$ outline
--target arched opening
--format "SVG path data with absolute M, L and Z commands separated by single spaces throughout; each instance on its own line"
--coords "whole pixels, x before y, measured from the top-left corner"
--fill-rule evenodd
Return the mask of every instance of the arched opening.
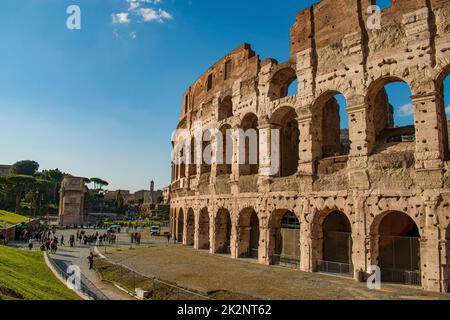
M 297 76 L 295 71 L 292 67 L 288 67 L 282 69 L 275 73 L 270 82 L 269 96 L 271 100 L 275 100 L 280 99 L 286 97 L 290 95 L 296 94 L 297 90 L 294 86 L 296 82 L 298 87 Z
M 378 233 L 375 237 L 378 236 L 378 265 L 381 270 L 381 279 L 385 282 L 391 282 L 404 284 L 421 285 L 421 269 L 420 246 L 420 237 L 419 230 L 413 219 L 403 212 L 394 211 L 383 215 L 380 223 L 377 229 Z
M 198 249 L 203 250 L 209 250 L 210 248 L 210 221 L 209 214 L 207 208 L 203 208 L 200 212 L 199 217 L 199 223 L 198 228 L 199 226 L 198 235 Z
M 353 275 L 352 250 L 352 239 L 351 234 L 352 234 L 350 221 L 348 219 L 345 214 L 339 211 L 334 211 L 326 216 L 322 226 L 323 237 L 322 252 L 322 258 L 318 263 L 318 270 L 322 272 Z
M 402 150 L 414 151 L 415 145 L 414 109 L 411 97 L 412 92 L 408 84 L 401 79 L 390 77 L 392 78 L 384 78 L 374 82 L 370 87 L 367 99 L 368 103 L 369 117 L 369 129 L 371 129 L 375 138 L 373 153 L 385 152 L 389 152 L 391 149 L 396 152 L 400 149 L 398 145 L 402 145 Z
M 191 246 L 195 245 L 194 244 L 195 226 L 195 215 L 193 209 L 189 209 L 187 212 L 186 224 L 186 245 Z
M 280 166 L 279 177 L 285 177 L 293 175 L 297 172 L 299 159 L 299 152 L 300 132 L 298 126 L 297 115 L 295 111 L 292 107 L 282 107 L 275 112 L 271 118 L 271 123 L 280 129 L 280 150 L 279 155 L 280 157 L 279 162 Z
M 179 210 L 177 221 L 177 240 L 180 244 L 181 243 L 183 242 L 184 230 L 184 214 L 182 209 Z
M 313 125 L 316 131 L 313 135 L 313 153 L 318 161 L 317 172 L 319 175 L 324 174 L 331 174 L 345 168 L 351 148 L 351 142 L 349 136 L 349 119 L 347 111 L 347 103 L 345 97 L 340 93 L 336 91 L 329 91 L 321 95 L 315 104 L 313 112 Z
M 215 248 L 214 253 L 227 254 L 231 254 L 231 235 L 232 225 L 231 218 L 230 214 L 228 210 L 222 208 L 219 210 L 215 219 Z
M 301 227 L 300 222 L 295 213 L 287 210 L 276 210 L 272 215 L 269 225 L 270 227 L 269 252 L 269 257 L 271 257 L 272 264 L 285 266 L 293 268 L 300 268 L 300 231 Z
M 258 174 L 259 168 L 259 142 L 258 119 L 256 115 L 252 113 L 248 113 L 243 119 L 240 128 L 242 130 L 239 136 L 239 171 L 240 175 L 253 175 Z
M 217 175 L 228 175 L 232 173 L 233 146 L 231 126 L 225 123 L 220 129 L 221 139 L 222 139 L 221 143 L 217 144 L 217 156 L 221 155 L 217 163 Z
M 190 151 L 189 168 L 189 176 L 191 177 L 197 175 L 197 159 L 196 146 L 195 139 L 196 138 L 192 137 L 190 143 Z
M 232 100 L 231 96 L 227 96 L 221 100 L 219 104 L 218 115 L 218 121 L 222 121 L 231 117 L 233 117 L 233 107 Z
M 437 101 L 438 105 L 438 112 L 443 114 L 441 118 L 442 120 L 442 134 L 441 141 L 443 145 L 444 160 L 449 160 L 450 158 L 450 101 L 450 65 L 448 65 L 440 75 L 437 80 L 437 91 L 438 97 Z
M 249 208 L 244 210 L 240 213 L 239 220 L 238 237 L 239 241 L 238 248 L 238 258 L 258 258 L 259 240 L 260 235 L 259 228 L 259 219 L 257 213 L 251 208 Z
M 212 141 L 214 140 L 214 134 L 211 129 L 207 129 L 203 132 L 203 136 L 202 147 L 201 174 L 209 174 L 211 171 L 211 167 L 213 155 Z

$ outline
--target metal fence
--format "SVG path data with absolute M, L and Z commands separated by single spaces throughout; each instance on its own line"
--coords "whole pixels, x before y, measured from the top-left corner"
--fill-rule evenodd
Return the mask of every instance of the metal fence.
M 296 268 L 294 269 L 300 268 L 300 258 L 299 256 L 295 256 L 278 254 L 274 254 L 272 258 L 272 262 L 274 265 L 278 265 L 291 268 Z
M 387 282 L 410 285 L 419 286 L 421 285 L 421 271 L 412 271 L 395 269 L 391 269 L 383 268 L 381 271 L 381 277 L 382 281 Z
M 79 292 L 83 295 L 87 297 L 91 300 L 108 300 L 110 299 L 99 290 L 86 278 L 82 275 Z M 70 275 L 64 270 L 67 266 L 63 264 L 59 264 L 54 260 L 52 258 L 48 253 L 45 253 L 50 263 L 54 269 L 64 281 L 67 281 L 71 275 Z
M 109 261 L 103 260 L 96 260 L 96 268 L 104 280 L 114 284 L 128 292 L 131 295 L 136 296 L 138 291 L 141 290 L 144 294 L 140 298 L 147 300 L 213 300 L 213 299 L 203 294 L 189 290 L 153 277 L 146 276 L 126 266 Z
M 320 272 L 334 274 L 338 274 L 342 275 L 353 276 L 354 270 L 354 268 L 352 264 L 341 263 L 337 262 L 320 260 L 318 262 L 318 271 Z

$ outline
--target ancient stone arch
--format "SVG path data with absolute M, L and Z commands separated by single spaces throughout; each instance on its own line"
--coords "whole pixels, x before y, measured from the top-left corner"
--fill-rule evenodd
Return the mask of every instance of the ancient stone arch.
M 353 267 L 355 279 L 363 280 L 368 277 L 367 268 L 377 262 L 379 254 L 375 231 L 388 212 L 400 211 L 414 220 L 420 234 L 421 281 L 423 289 L 435 291 L 448 291 L 450 275 L 448 264 L 436 262 L 449 260 L 448 238 L 443 224 L 447 217 L 450 189 L 450 164 L 447 126 L 443 100 L 443 80 L 450 70 L 450 23 L 447 17 L 450 6 L 449 1 L 435 0 L 423 1 L 397 0 L 381 12 L 381 30 L 370 30 L 364 21 L 369 17 L 365 9 L 373 2 L 369 0 L 356 1 L 340 0 L 338 7 L 335 0 L 324 0 L 296 14 L 296 20 L 291 29 L 291 47 L 289 60 L 279 63 L 273 59 L 261 60 L 248 44 L 243 44 L 222 58 L 185 91 L 178 128 L 188 128 L 193 138 L 195 121 L 201 120 L 204 130 L 251 127 L 258 130 L 258 148 L 268 153 L 259 157 L 258 167 L 240 163 L 239 147 L 246 146 L 235 135 L 232 140 L 232 166 L 225 168 L 217 163 L 197 165 L 197 171 L 174 164 L 171 190 L 172 228 L 176 239 L 181 209 L 194 208 L 196 215 L 194 244 L 196 248 L 211 249 L 211 253 L 230 252 L 232 258 L 242 257 L 247 244 L 240 229 L 242 212 L 253 207 L 259 221 L 258 262 L 265 264 L 273 264 L 275 248 L 273 237 L 286 212 L 293 212 L 301 228 L 291 231 L 298 239 L 299 258 L 295 261 L 296 267 L 308 272 L 317 271 L 323 258 L 325 232 L 338 232 L 328 225 L 326 217 L 339 210 L 350 222 L 352 249 L 345 257 Z M 402 81 L 410 86 L 415 128 L 392 128 L 391 113 L 383 87 L 390 81 Z M 336 114 L 323 114 L 326 103 L 336 106 L 332 98 L 337 93 L 342 93 L 346 99 L 349 122 L 348 139 L 351 143 L 350 152 L 339 152 Z M 278 160 L 272 141 L 273 133 L 284 127 L 291 130 L 292 143 L 288 143 Z M 416 139 L 383 147 L 380 143 L 396 139 L 413 130 Z M 288 97 L 288 85 L 297 79 L 298 93 Z M 274 170 L 274 159 L 281 163 L 281 170 Z M 335 134 L 324 134 L 324 127 Z

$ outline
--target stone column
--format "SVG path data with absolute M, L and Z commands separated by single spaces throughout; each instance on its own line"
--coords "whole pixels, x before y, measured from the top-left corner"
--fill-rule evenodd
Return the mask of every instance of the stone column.
M 210 239 L 210 253 L 213 254 L 215 253 L 215 216 L 214 209 L 208 208 L 208 211 L 210 215 L 209 224 L 210 222 L 210 229 L 209 227 L 210 233 L 209 235 Z
M 199 211 L 195 213 L 195 218 L 194 235 L 194 248 L 195 250 L 199 250 L 199 241 L 200 231 L 199 229 L 200 213 Z
M 234 217 L 230 211 L 232 227 L 231 228 L 230 245 L 231 257 L 232 259 L 236 259 L 239 257 L 238 254 L 238 235 L 237 226 Z
M 313 272 L 312 266 L 311 239 L 311 231 L 312 225 L 309 220 L 312 219 L 312 215 L 309 210 L 309 201 L 306 201 L 306 204 L 303 206 L 305 211 L 303 212 L 302 216 L 300 234 L 300 270 L 306 272 Z
M 315 172 L 314 160 L 320 156 L 321 151 L 314 139 L 317 139 L 317 136 L 314 130 L 313 123 L 312 115 L 309 111 L 303 110 L 302 114 L 298 118 L 298 127 L 300 132 L 299 155 L 299 162 L 298 171 L 300 174 L 313 175 Z
M 354 196 L 355 202 L 355 207 L 354 205 L 355 215 L 355 222 L 352 227 L 352 240 L 353 244 L 352 253 L 352 261 L 354 268 L 354 279 L 357 281 L 364 281 L 367 270 L 367 261 L 366 234 L 367 236 L 366 227 L 365 206 L 365 202 L 364 197 L 360 197 L 356 195 Z
M 438 220 L 437 208 L 439 200 L 439 196 L 430 191 L 431 192 L 426 191 L 424 196 L 425 210 L 425 226 L 421 240 L 421 253 L 422 275 L 422 286 L 424 290 L 438 292 L 445 292 L 444 275 L 445 271 L 446 271 L 441 260 L 441 249 L 440 242 L 441 238 Z
M 269 123 L 265 123 L 258 126 L 259 136 L 259 175 L 266 178 L 279 176 L 280 172 L 281 163 L 280 162 L 280 152 L 281 144 L 279 131 L 277 132 L 280 128 L 279 126 L 274 124 Z
M 414 108 L 415 129 L 416 133 L 415 154 L 416 162 L 415 160 L 416 171 L 428 170 L 427 176 L 428 180 L 425 176 L 421 182 L 425 183 L 425 188 L 440 188 L 442 185 L 441 173 L 440 173 L 445 154 L 445 148 L 449 148 L 442 143 L 443 139 L 442 136 L 444 132 L 442 117 L 444 116 L 438 106 L 438 95 L 434 92 L 426 94 L 411 96 L 413 102 Z
M 258 263 L 266 265 L 270 265 L 271 261 L 271 255 L 269 249 L 269 239 L 270 231 L 267 222 L 266 218 L 265 220 L 260 221 L 260 235 L 258 253 Z

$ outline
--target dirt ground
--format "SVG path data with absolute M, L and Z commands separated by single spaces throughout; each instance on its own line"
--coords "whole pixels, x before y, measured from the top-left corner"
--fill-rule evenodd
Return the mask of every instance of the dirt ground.
M 166 245 L 160 244 L 131 250 L 126 248 L 108 254 L 107 258 L 112 261 L 129 267 L 147 276 L 151 276 L 210 296 L 217 292 L 222 292 L 215 297 L 219 299 L 246 297 L 267 300 L 367 300 L 388 300 L 429 299 L 450 300 L 450 294 L 438 294 L 425 292 L 415 287 L 387 284 L 383 284 L 381 290 L 376 291 L 367 289 L 365 283 L 358 283 L 351 279 L 316 273 L 308 273 L 280 267 L 259 265 L 254 260 L 234 260 L 224 256 L 212 255 L 205 251 L 197 251 L 192 248 L 179 245 Z

